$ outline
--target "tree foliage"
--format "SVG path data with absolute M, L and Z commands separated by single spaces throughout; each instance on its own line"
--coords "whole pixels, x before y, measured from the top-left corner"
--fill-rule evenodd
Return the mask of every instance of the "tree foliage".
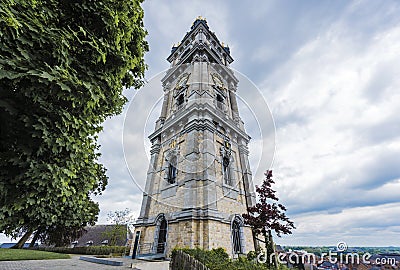
M 107 220 L 113 224 L 120 225 L 126 225 L 132 223 L 134 220 L 131 210 L 128 208 L 124 209 L 126 210 L 118 210 L 111 212 L 109 212 L 107 216 Z
M 256 205 L 248 208 L 248 214 L 243 214 L 243 218 L 245 219 L 245 223 L 251 225 L 253 229 L 256 234 L 266 234 L 269 230 L 273 230 L 279 236 L 282 234 L 291 234 L 292 229 L 295 229 L 294 223 L 287 217 L 285 213 L 286 209 L 282 204 L 275 203 L 279 200 L 275 193 L 277 192 L 272 189 L 272 184 L 276 183 L 272 180 L 272 171 L 270 170 L 265 173 L 266 177 L 261 186 L 256 186 L 256 191 L 260 200 L 256 204 Z
M 111 222 L 114 226 L 110 227 L 106 228 L 108 229 L 103 233 L 103 236 L 107 238 L 109 241 L 109 245 L 113 246 L 117 245 L 118 240 L 125 240 L 128 227 L 127 229 L 128 224 L 132 223 L 133 222 L 133 218 L 130 209 L 126 208 L 125 210 L 118 210 L 113 212 L 109 212 L 107 220 Z
M 267 263 L 270 264 L 270 256 L 273 252 L 273 244 L 271 231 L 275 231 L 275 232 L 279 238 L 283 234 L 291 234 L 292 229 L 295 229 L 294 223 L 285 215 L 286 208 L 281 204 L 277 203 L 279 200 L 275 193 L 277 192 L 272 189 L 272 184 L 276 183 L 272 180 L 272 171 L 268 170 L 265 174 L 266 177 L 261 186 L 256 186 L 256 190 L 259 200 L 255 205 L 248 208 L 248 213 L 242 215 L 246 224 L 250 225 L 256 235 L 262 234 L 265 239 L 267 255 Z
M 98 161 L 99 157 L 97 135 L 102 129 L 101 125 L 107 117 L 120 113 L 126 100 L 122 93 L 123 88 L 142 86 L 145 67 L 143 56 L 149 47 L 144 39 L 146 32 L 143 26 L 143 11 L 138 0 L 86 0 L 82 1 L 66 0 L 9 0 L 0 2 L 0 217 L 0 231 L 12 236 L 27 232 L 25 236 L 39 229 L 43 232 L 58 233 L 62 230 L 66 233 L 72 228 L 78 229 L 97 220 L 99 208 L 89 195 L 102 193 L 107 183 L 106 170 Z

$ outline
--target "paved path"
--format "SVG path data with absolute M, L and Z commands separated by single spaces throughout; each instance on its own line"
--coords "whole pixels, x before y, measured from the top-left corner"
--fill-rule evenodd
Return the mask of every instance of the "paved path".
M 0 270 L 59 270 L 63 269 L 67 270 L 72 269 L 87 270 L 91 269 L 100 270 L 110 270 L 108 269 L 117 270 L 128 269 L 153 270 L 168 270 L 169 265 L 169 261 L 155 262 L 147 262 L 139 260 L 135 260 L 124 258 L 115 258 L 114 260 L 120 261 L 124 262 L 123 266 L 112 266 L 88 262 L 79 259 L 80 256 L 75 255 L 71 255 L 71 259 L 42 260 L 16 261 L 0 261 Z M 131 264 L 134 266 L 131 269 Z

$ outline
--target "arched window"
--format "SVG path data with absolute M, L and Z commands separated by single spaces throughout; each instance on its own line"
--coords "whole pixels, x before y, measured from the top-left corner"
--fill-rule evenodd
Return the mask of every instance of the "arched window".
M 176 181 L 177 172 L 176 163 L 176 157 L 172 157 L 169 162 L 168 169 L 168 171 L 167 180 L 169 184 L 174 184 Z
M 239 222 L 235 220 L 233 223 L 232 228 L 233 246 L 233 250 L 235 254 L 242 253 L 241 248 L 240 230 L 240 226 Z
M 230 170 L 230 161 L 229 157 L 223 157 L 222 164 L 223 173 L 224 179 L 224 183 L 228 185 L 232 185 L 232 182 Z
M 164 253 L 165 251 L 167 239 L 168 227 L 167 221 L 164 214 L 159 214 L 157 218 L 156 219 L 156 227 L 154 237 L 153 253 Z
M 233 254 L 242 254 L 245 252 L 244 247 L 244 240 L 243 227 L 243 223 L 241 219 L 237 216 L 236 215 L 232 223 L 232 242 Z
M 167 232 L 167 223 L 165 219 L 162 219 L 160 224 L 158 237 L 157 252 L 158 253 L 164 253 L 165 247 L 166 238 Z

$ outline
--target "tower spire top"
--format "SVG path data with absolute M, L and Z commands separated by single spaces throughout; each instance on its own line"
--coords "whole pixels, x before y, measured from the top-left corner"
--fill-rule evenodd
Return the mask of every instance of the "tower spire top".
M 191 29 L 193 29 L 200 23 L 204 23 L 208 29 L 208 26 L 206 18 L 201 16 L 200 14 L 194 21 L 192 25 Z
M 194 57 L 199 53 L 207 58 L 209 62 L 215 63 L 226 66 L 233 62 L 233 58 L 231 56 L 229 47 L 223 43 L 221 43 L 215 33 L 210 30 L 206 19 L 200 15 L 196 18 L 191 27 L 190 31 L 187 31 L 181 42 L 172 46 L 170 56 L 166 59 L 174 66 L 188 63 L 192 61 Z
M 205 18 L 200 15 L 195 19 L 198 20 L 202 20 L 206 21 L 206 18 Z

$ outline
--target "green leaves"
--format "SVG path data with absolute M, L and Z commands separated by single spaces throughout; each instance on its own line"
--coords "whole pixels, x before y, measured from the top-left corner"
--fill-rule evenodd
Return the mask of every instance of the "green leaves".
M 148 48 L 145 38 L 146 32 L 143 26 L 143 11 L 138 0 L 123 1 L 105 0 L 84 2 L 48 0 L 14 1 L 1 2 L 0 7 L 0 211 L 0 231 L 13 235 L 21 231 L 41 229 L 41 233 L 51 239 L 65 240 L 60 232 L 67 234 L 66 230 L 78 231 L 83 225 L 95 223 L 99 210 L 98 205 L 91 199 L 91 194 L 101 194 L 107 184 L 106 169 L 98 161 L 97 133 L 101 130 L 103 121 L 108 117 L 120 113 L 127 99 L 121 94 L 124 87 L 140 87 L 143 83 L 145 65 L 143 57 Z

